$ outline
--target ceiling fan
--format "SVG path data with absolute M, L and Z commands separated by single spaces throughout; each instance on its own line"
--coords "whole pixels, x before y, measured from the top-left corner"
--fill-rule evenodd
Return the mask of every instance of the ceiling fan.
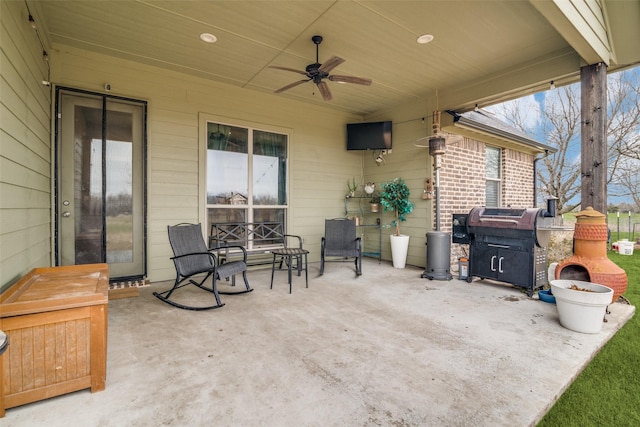
M 332 99 L 332 95 L 325 79 L 336 82 L 357 84 L 369 86 L 372 82 L 372 79 L 342 75 L 333 75 L 329 72 L 346 60 L 336 56 L 333 56 L 323 64 L 320 64 L 318 54 L 320 44 L 323 40 L 323 36 L 315 35 L 311 39 L 316 46 L 316 62 L 312 64 L 307 65 L 305 71 L 298 70 L 290 68 L 277 66 L 268 66 L 271 68 L 298 73 L 306 76 L 305 79 L 294 82 L 274 91 L 274 93 L 280 93 L 312 80 L 322 95 L 324 101 L 328 101 Z

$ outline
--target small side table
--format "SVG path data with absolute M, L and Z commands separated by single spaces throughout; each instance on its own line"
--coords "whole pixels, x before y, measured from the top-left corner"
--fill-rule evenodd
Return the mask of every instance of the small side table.
M 284 248 L 280 249 L 273 249 L 273 258 L 271 280 L 271 284 L 270 289 L 272 289 L 275 270 L 278 257 L 282 259 L 286 257 L 286 261 L 288 268 L 288 280 L 290 291 L 292 291 L 292 264 L 293 258 L 297 259 L 298 276 L 303 269 L 305 272 L 306 287 L 308 288 L 308 276 L 307 259 L 308 251 L 300 248 Z

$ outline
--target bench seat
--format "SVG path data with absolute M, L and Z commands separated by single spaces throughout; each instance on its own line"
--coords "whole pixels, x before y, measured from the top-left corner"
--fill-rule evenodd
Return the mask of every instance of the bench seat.
M 209 248 L 217 250 L 221 263 L 228 262 L 243 255 L 239 249 L 227 248 L 231 246 L 241 246 L 245 248 L 247 253 L 247 265 L 260 265 L 271 264 L 273 259 L 272 252 L 275 249 L 289 248 L 289 241 L 302 250 L 302 237 L 284 233 L 283 224 L 279 222 L 261 222 L 245 223 L 235 222 L 233 223 L 215 223 L 211 225 L 209 237 Z

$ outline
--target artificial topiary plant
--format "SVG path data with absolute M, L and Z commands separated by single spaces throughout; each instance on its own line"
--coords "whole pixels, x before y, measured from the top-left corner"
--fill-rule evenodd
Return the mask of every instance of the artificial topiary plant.
M 405 182 L 400 178 L 394 178 L 392 181 L 382 184 L 381 203 L 384 207 L 384 211 L 393 211 L 395 214 L 395 219 L 392 224 L 396 227 L 395 235 L 400 236 L 400 230 L 399 223 L 406 220 L 406 215 L 412 212 L 413 208 L 413 204 L 409 200 L 410 191 Z

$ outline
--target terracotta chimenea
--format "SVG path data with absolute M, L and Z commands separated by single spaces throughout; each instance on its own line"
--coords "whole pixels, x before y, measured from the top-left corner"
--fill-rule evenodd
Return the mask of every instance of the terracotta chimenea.
M 556 268 L 555 273 L 555 279 L 564 279 L 585 281 L 600 284 L 608 287 L 614 290 L 613 303 L 626 291 L 628 284 L 626 272 L 607 258 L 607 248 L 608 232 L 605 215 L 594 210 L 591 206 L 576 214 L 577 221 L 574 232 L 574 255 L 560 262 Z

